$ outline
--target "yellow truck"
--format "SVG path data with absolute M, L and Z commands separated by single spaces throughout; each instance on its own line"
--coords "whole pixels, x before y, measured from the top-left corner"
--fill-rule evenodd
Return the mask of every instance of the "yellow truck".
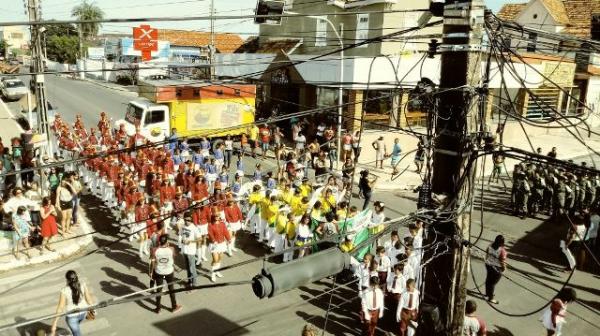
M 170 136 L 174 129 L 179 137 L 197 138 L 203 137 L 218 138 L 229 135 L 236 136 L 246 132 L 247 124 L 254 123 L 255 113 L 256 86 L 247 84 L 231 84 L 215 85 L 190 81 L 174 80 L 147 80 L 139 83 L 139 99 L 129 102 L 124 118 L 116 121 L 114 126 L 118 129 L 123 123 L 128 134 L 133 135 L 138 125 L 142 135 L 154 142 L 161 141 Z

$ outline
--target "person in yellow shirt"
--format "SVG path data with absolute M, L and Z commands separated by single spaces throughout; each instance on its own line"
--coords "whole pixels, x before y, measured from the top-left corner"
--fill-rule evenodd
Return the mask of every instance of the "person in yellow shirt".
M 310 215 L 311 219 L 312 219 L 322 223 L 323 219 L 322 205 L 320 201 L 316 201 L 311 211 Z
M 260 185 L 254 185 L 252 193 L 249 194 L 248 198 L 248 202 L 251 208 L 253 205 L 255 208 L 254 214 L 248 219 L 251 229 L 251 233 L 255 234 L 259 233 L 259 230 L 261 226 L 261 217 L 260 212 L 261 206 L 260 206 L 264 197 L 260 191 L 261 187 Z
M 291 206 L 292 200 L 293 196 L 294 198 L 294 194 L 292 191 L 289 183 L 285 183 L 282 188 L 281 195 L 281 197 L 282 201 Z
M 255 125 L 250 126 L 248 130 L 249 137 L 249 143 L 251 148 L 251 152 L 253 157 L 256 157 L 255 153 L 256 149 L 258 146 L 258 140 L 259 130 L 258 126 L 254 124 Z
M 287 217 L 287 222 L 284 231 L 284 244 L 283 248 L 288 249 L 294 246 L 294 242 L 296 235 L 296 223 L 294 219 L 296 217 L 292 213 L 288 213 L 286 219 Z M 283 255 L 283 262 L 287 262 L 293 260 L 294 255 L 294 251 L 286 251 Z
M 348 208 L 348 203 L 345 201 L 341 201 L 343 202 L 338 203 L 336 213 L 337 216 L 339 221 L 344 221 L 351 218 L 349 215 Z
M 312 191 L 312 187 L 309 183 L 307 178 L 305 178 L 304 180 L 303 178 L 302 184 L 298 187 L 300 190 L 301 195 L 304 197 L 309 197 Z
M 309 200 L 307 197 L 303 197 L 299 196 L 299 201 L 295 202 L 297 198 L 294 198 L 293 202 L 292 211 L 295 217 L 299 217 L 305 215 L 308 210 Z
M 266 210 L 267 214 L 266 223 L 267 223 L 266 230 L 266 237 L 267 243 L 269 247 L 274 247 L 274 241 L 276 237 L 275 230 L 275 226 L 277 219 L 280 206 L 280 201 L 279 203 L 276 196 L 271 196 L 269 204 Z
M 261 200 L 259 204 L 260 210 L 260 218 L 261 218 L 259 230 L 259 242 L 267 240 L 266 233 L 268 225 L 268 221 L 269 217 L 268 208 L 271 204 L 271 192 L 268 190 L 266 190 L 265 195 Z
M 286 204 L 282 204 L 279 208 L 276 218 L 273 237 L 272 239 L 274 243 L 274 252 L 277 253 L 283 251 L 286 232 L 286 228 L 288 220 L 289 208 Z
M 336 201 L 331 189 L 327 188 L 326 190 L 325 188 L 324 194 L 318 199 L 321 203 L 321 209 L 323 214 L 327 213 L 331 211 L 335 208 L 336 204 Z
M 354 246 L 353 239 L 350 235 L 346 235 L 346 236 L 343 242 L 341 243 L 340 244 L 340 250 L 345 253 L 347 253 L 354 249 Z

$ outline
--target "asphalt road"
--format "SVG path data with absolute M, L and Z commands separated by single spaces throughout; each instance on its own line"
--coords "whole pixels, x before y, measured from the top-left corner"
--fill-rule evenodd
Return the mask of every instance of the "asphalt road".
M 149 310 L 154 304 L 144 301 L 100 309 L 97 320 L 83 323 L 85 335 L 300 335 L 301 328 L 307 323 L 326 328 L 326 335 L 359 335 L 358 303 L 353 289 L 341 286 L 332 293 L 330 315 L 325 314 L 330 301 L 331 278 L 268 299 L 258 301 L 249 285 L 216 288 L 178 294 L 178 300 L 185 307 L 179 314 L 172 314 L 166 310 L 158 316 Z M 543 335 L 544 331 L 538 319 L 541 313 L 537 312 L 524 317 L 510 317 L 503 313 L 518 315 L 536 310 L 549 301 L 568 277 L 563 271 L 566 261 L 558 248 L 558 242 L 566 233 L 566 223 L 553 223 L 543 216 L 521 220 L 510 215 L 508 209 L 509 193 L 495 186 L 484 188 L 484 216 L 481 222 L 478 196 L 473 214 L 472 241 L 477 237 L 483 224 L 483 233 L 476 245 L 484 249 L 501 232 L 507 239 L 510 267 L 497 287 L 498 313 L 480 299 L 475 285 L 481 286 L 485 278 L 485 269 L 476 255 L 472 260 L 475 282 L 470 280 L 469 295 L 479 302 L 479 313 L 488 323 L 489 335 L 500 336 Z M 53 312 L 60 288 L 64 285 L 63 275 L 68 268 L 77 270 L 99 300 L 104 300 L 147 288 L 147 261 L 137 257 L 137 244 L 124 240 L 113 217 L 92 198 L 86 198 L 87 217 L 98 232 L 87 252 L 57 264 L 15 271 L 0 275 L 0 325 Z M 61 78 L 48 79 L 49 96 L 67 119 L 81 112 L 87 125 L 95 124 L 98 113 L 105 109 L 113 119 L 121 115 L 121 106 L 132 97 L 90 83 Z M 600 333 L 598 318 L 600 310 L 599 277 L 590 273 L 576 272 L 569 284 L 579 291 L 579 302 L 569 306 L 564 335 L 596 335 Z M 387 191 L 375 193 L 373 200 L 385 201 L 387 217 L 393 218 L 415 210 L 416 193 Z M 262 256 L 267 251 L 245 234 L 238 243 L 242 250 L 231 258 L 225 257 L 224 266 Z M 248 280 L 260 272 L 264 262 L 256 261 L 224 272 L 223 282 Z M 32 335 L 38 329 L 49 326 L 49 321 L 41 321 L 29 327 L 20 328 L 0 335 Z M 179 259 L 177 277 L 186 275 Z M 274 165 L 269 161 L 262 161 L 267 170 Z M 208 284 L 209 280 L 202 276 L 199 284 Z M 208 263 L 203 263 L 201 271 L 206 272 Z M 390 323 L 390 313 L 386 312 L 386 323 Z M 162 305 L 169 305 L 169 300 L 165 297 Z M 58 325 L 64 329 L 62 320 Z
M 86 128 L 96 127 L 101 112 L 105 112 L 108 116 L 114 120 L 121 119 L 124 117 L 126 105 L 130 100 L 134 99 L 136 95 L 130 92 L 125 92 L 115 87 L 101 83 L 70 79 L 70 78 L 52 75 L 47 75 L 46 80 L 47 96 L 50 103 L 55 106 L 62 117 L 70 123 L 74 123 L 76 114 L 81 114 Z M 27 102 L 25 98 L 17 102 L 9 102 L 8 104 L 15 116 L 27 109 Z M 28 77 L 22 77 L 27 86 L 28 83 Z

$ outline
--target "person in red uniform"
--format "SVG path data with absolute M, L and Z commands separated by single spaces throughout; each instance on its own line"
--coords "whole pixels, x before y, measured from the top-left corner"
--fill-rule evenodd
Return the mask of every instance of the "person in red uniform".
M 207 206 L 199 206 L 193 210 L 192 215 L 192 219 L 194 223 L 197 227 L 200 235 L 200 239 L 197 246 L 197 253 L 196 264 L 199 265 L 203 261 L 207 261 L 206 253 L 207 247 L 208 223 L 212 216 L 210 208 Z
M 149 209 L 143 197 L 142 197 L 136 202 L 135 213 L 135 221 L 139 228 L 141 223 L 146 223 L 146 230 L 142 230 L 138 232 L 140 237 L 139 243 L 140 243 L 138 252 L 141 259 L 143 256 L 143 254 L 148 254 L 149 252 L 148 240 L 150 236 L 153 231 L 153 228 L 148 228 L 147 222 L 149 219 Z
M 231 239 L 230 243 L 228 245 L 228 253 L 231 257 L 232 253 L 233 252 L 238 250 L 235 247 L 235 243 L 236 235 L 237 231 L 241 229 L 241 225 L 243 218 L 243 216 L 240 208 L 236 202 L 232 200 L 227 200 L 227 206 L 224 211 L 225 215 L 225 219 L 230 233 Z
M 203 201 L 209 198 L 208 186 L 204 177 L 196 176 L 195 181 L 191 190 L 192 194 L 192 199 L 195 201 Z
M 146 138 L 141 134 L 141 130 L 139 124 L 137 127 L 136 125 L 136 130 L 135 134 L 130 137 L 128 143 L 128 147 L 140 146 L 144 144 L 146 142 Z
M 218 271 L 221 266 L 222 253 L 225 252 L 227 248 L 227 244 L 231 242 L 231 237 L 224 222 L 218 217 L 220 216 L 212 215 L 211 222 L 208 227 L 208 233 L 210 244 L 210 249 L 212 257 L 211 270 L 211 281 L 216 283 L 216 277 L 222 278 L 224 276 Z
M 105 112 L 101 112 L 100 117 L 100 121 L 99 121 L 97 126 L 99 131 L 102 133 L 106 130 L 110 130 L 110 123 L 107 117 Z

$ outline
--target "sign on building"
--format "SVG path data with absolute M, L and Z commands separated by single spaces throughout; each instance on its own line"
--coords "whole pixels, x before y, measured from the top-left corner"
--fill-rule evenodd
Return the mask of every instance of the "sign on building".
M 158 50 L 158 30 L 153 28 L 148 25 L 140 25 L 140 27 L 133 27 L 133 39 L 134 43 L 133 45 L 134 49 L 140 51 L 142 57 L 142 61 L 148 61 L 152 59 L 151 52 Z

